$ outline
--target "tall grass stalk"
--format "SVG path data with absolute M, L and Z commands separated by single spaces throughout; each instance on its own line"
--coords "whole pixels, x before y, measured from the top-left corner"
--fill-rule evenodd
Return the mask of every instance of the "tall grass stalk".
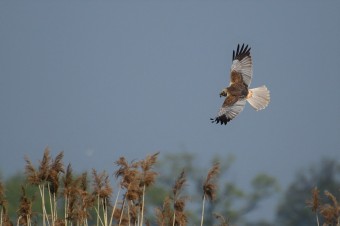
M 203 195 L 202 207 L 201 220 L 201 224 L 199 225 L 203 226 L 204 217 L 205 205 L 206 195 Z
M 114 205 L 112 211 L 111 215 L 110 220 L 109 226 L 112 226 L 113 216 L 114 218 L 114 212 L 115 212 L 118 200 L 121 189 L 120 185 L 116 196 L 116 197 Z
M 66 194 L 64 197 L 64 225 L 67 226 L 68 224 L 68 219 L 67 221 L 68 217 L 68 206 L 69 202 L 68 197 Z
M 46 219 L 49 226 L 50 225 L 46 209 L 45 202 L 45 191 L 44 186 L 43 184 L 39 184 L 38 187 L 40 192 L 41 200 L 43 215 L 43 226 L 46 226 Z
M 145 194 L 145 183 L 143 187 L 142 198 L 142 205 L 140 217 L 140 226 L 144 225 L 143 224 L 143 222 L 144 208 Z
M 130 213 L 130 206 L 129 202 L 127 206 L 128 218 L 128 226 L 132 225 L 131 224 Z
M 102 203 L 103 214 L 104 224 L 106 226 L 108 226 L 108 222 L 107 211 L 107 206 L 108 204 L 105 198 L 103 198 L 101 199 Z
M 3 225 L 3 208 L 1 205 L 0 216 L 0 225 Z
M 104 224 L 101 218 L 97 218 L 98 222 L 97 220 L 97 224 L 96 225 L 98 226 L 99 225 L 99 221 L 100 221 L 100 224 L 103 225 L 104 225 Z M 100 214 L 97 208 L 95 208 L 95 211 L 98 217 Z M 98 219 L 99 219 L 100 220 L 98 220 Z
M 57 218 L 56 213 L 56 206 L 55 193 L 51 194 L 50 189 L 50 185 L 51 184 L 47 183 L 47 187 L 49 200 L 50 208 L 51 218 L 52 226 L 54 226 Z
M 97 209 L 96 207 L 97 216 L 96 225 L 99 225 L 99 221 L 101 221 L 102 225 L 103 225 L 100 214 L 100 201 L 99 194 L 97 194 Z
M 125 205 L 126 197 L 124 197 L 122 205 L 120 217 L 119 222 L 119 226 L 120 226 L 122 221 L 124 209 Z

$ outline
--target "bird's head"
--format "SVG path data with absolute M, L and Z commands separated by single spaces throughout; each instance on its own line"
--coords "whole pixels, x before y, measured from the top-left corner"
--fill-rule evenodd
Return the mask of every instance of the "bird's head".
M 226 98 L 227 94 L 227 88 L 225 88 L 221 91 L 220 96 L 220 97 L 225 96 Z

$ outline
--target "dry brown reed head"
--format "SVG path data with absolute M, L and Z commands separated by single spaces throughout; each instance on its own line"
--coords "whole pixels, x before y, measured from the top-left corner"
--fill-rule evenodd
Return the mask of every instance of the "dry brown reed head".
M 49 175 L 50 169 L 50 164 L 51 160 L 50 151 L 48 147 L 44 150 L 43 158 L 40 163 L 39 167 L 38 176 L 41 182 L 42 181 L 46 181 Z
M 185 184 L 186 181 L 185 174 L 184 170 L 183 170 L 175 182 L 175 183 L 172 190 L 173 191 L 174 199 L 176 199 L 176 198 L 179 194 L 182 189 L 184 184 Z
M 140 207 L 139 205 L 136 205 L 130 202 L 129 203 L 129 214 L 128 212 L 130 220 L 130 221 L 132 224 L 136 224 L 138 220 Z
M 175 214 L 174 213 L 175 221 L 175 225 L 180 225 L 185 226 L 187 222 L 187 218 L 185 212 L 184 212 L 186 197 L 180 197 L 180 194 L 186 181 L 184 170 L 183 170 L 177 179 L 174 186 L 173 187 L 173 202 L 174 200 L 173 206 Z
M 82 191 L 87 191 L 88 189 L 88 183 L 87 174 L 88 176 L 87 172 L 83 172 L 80 177 L 79 180 L 79 189 Z
M 175 219 L 175 225 L 178 226 L 185 226 L 187 223 L 188 222 L 186 214 L 183 212 L 176 212 Z
M 95 169 L 94 170 L 93 168 L 92 173 L 94 179 L 93 186 L 94 189 L 93 194 L 97 196 L 99 196 L 99 198 L 109 200 L 110 197 L 113 191 L 113 190 L 110 184 L 108 175 L 107 174 L 105 171 L 100 174 L 99 175 Z
M 162 226 L 170 225 L 172 221 L 173 213 L 172 209 L 171 208 L 171 201 L 170 197 L 167 196 L 164 200 L 162 208 L 156 208 L 157 225 Z
M 337 212 L 335 208 L 331 205 L 329 204 L 325 204 L 321 206 L 320 211 L 320 212 L 323 217 L 325 221 L 324 223 L 328 225 L 336 225 L 336 221 L 337 217 L 336 212 Z
M 69 196 L 69 195 L 71 192 L 73 180 L 72 169 L 71 164 L 68 164 L 65 175 L 63 179 L 64 191 L 63 190 L 64 196 L 65 197 Z
M 324 218 L 326 224 L 334 225 L 338 225 L 340 221 L 340 206 L 339 206 L 336 198 L 333 194 L 328 191 L 323 192 L 332 203 L 332 205 L 330 204 L 325 204 L 321 206 L 320 211 L 320 212 Z
M 217 162 L 216 162 L 209 171 L 207 175 L 206 179 L 203 184 L 203 189 L 204 195 L 205 195 L 212 201 L 215 199 L 216 195 L 217 186 L 216 179 L 220 171 L 220 164 Z
M 221 215 L 217 213 L 215 213 L 213 214 L 216 219 L 219 220 L 219 226 L 229 226 L 228 220 L 227 220 Z
M 140 181 L 138 180 L 134 180 L 136 181 L 133 181 L 128 185 L 127 190 L 125 194 L 126 199 L 131 201 L 135 201 L 139 200 L 142 195 L 142 191 L 139 185 L 140 185 Z
M 58 219 L 54 222 L 54 226 L 65 226 L 65 221 L 62 219 Z
M 33 185 L 39 185 L 41 183 L 40 179 L 38 175 L 38 173 L 31 162 L 26 155 L 24 158 L 26 162 L 25 171 L 26 176 L 28 183 L 32 184 Z
M 118 161 L 115 162 L 116 165 L 120 167 L 119 168 L 115 173 L 116 178 L 122 177 L 120 183 L 123 188 L 128 189 L 129 186 L 133 181 L 140 180 L 140 174 L 138 170 L 138 168 L 140 164 L 141 163 L 137 162 L 130 164 L 126 161 L 124 157 L 120 157 Z
M 22 193 L 20 197 L 20 201 L 19 206 L 18 212 L 17 210 L 20 220 L 20 224 L 25 225 L 26 225 L 30 222 L 28 222 L 32 217 L 32 201 L 26 196 L 26 192 L 24 187 L 22 185 Z
M 75 224 L 83 224 L 90 216 L 89 212 L 91 207 L 93 207 L 95 202 L 95 198 L 92 194 L 87 191 L 87 173 L 85 172 L 78 177 L 74 180 L 68 178 L 68 186 L 67 191 L 64 191 L 64 196 L 68 198 L 67 215 L 67 219 L 71 221 Z M 65 174 L 71 174 L 71 168 L 69 167 Z M 66 177 L 64 181 L 65 184 Z
M 5 189 L 1 181 L 0 184 L 0 211 L 2 214 L 1 218 L 2 220 L 0 223 L 0 224 L 2 223 L 3 226 L 8 226 L 13 224 L 10 221 L 7 211 L 7 201 L 5 195 Z
M 0 206 L 4 207 L 6 203 L 5 194 L 5 190 L 3 185 L 1 181 L 0 183 Z
M 156 153 L 150 156 L 148 155 L 145 160 L 142 160 L 141 163 L 141 167 L 143 171 L 149 171 L 157 161 L 157 157 L 159 154 L 159 152 Z
M 113 214 L 113 218 L 118 222 L 120 222 L 119 226 L 120 225 L 122 226 L 129 225 L 129 222 L 127 214 L 123 211 L 122 213 L 122 209 L 118 208 L 116 208 Z
M 152 171 L 151 170 L 154 165 L 157 161 L 157 157 L 159 154 L 159 152 L 156 153 L 150 156 L 147 156 L 146 159 L 141 161 L 140 164 L 142 170 L 142 174 L 143 174 L 141 182 L 141 186 L 145 186 L 144 185 L 147 187 L 154 183 L 155 179 L 158 174 L 156 172 Z
M 182 197 L 184 198 L 180 198 L 175 201 L 174 206 L 174 210 L 179 212 L 183 212 L 185 208 L 185 205 L 186 197 Z
M 320 192 L 317 187 L 314 187 L 311 192 L 312 192 L 312 199 L 307 201 L 307 206 L 311 208 L 314 213 L 316 213 L 320 205 L 320 199 L 319 192 Z
M 2 221 L 3 219 L 2 226 L 13 226 L 13 223 L 11 222 L 9 217 L 7 213 L 5 212 L 3 216 L 3 217 Z
M 36 170 L 31 161 L 25 156 L 26 165 L 25 168 L 25 172 L 28 182 L 33 185 L 40 185 L 46 182 L 48 182 L 50 186 L 50 191 L 52 194 L 57 192 L 59 184 L 59 177 L 60 173 L 64 173 L 64 167 L 62 162 L 63 156 L 63 152 L 59 153 L 53 161 L 51 157 L 49 148 L 45 148 L 42 160 L 41 159 L 40 164 L 38 170 Z
M 81 205 L 83 210 L 91 207 L 94 205 L 95 199 L 94 195 L 90 194 L 88 191 L 88 185 L 87 172 L 85 172 L 81 174 L 81 176 L 76 180 L 78 181 L 78 185 L 77 194 L 79 194 L 81 200 L 79 205 Z
M 338 202 L 336 198 L 333 194 L 326 190 L 324 193 L 325 193 L 325 194 L 328 198 L 329 199 L 332 201 L 334 207 L 339 211 L 340 211 L 339 207 L 340 208 L 340 206 L 338 204 Z
M 53 161 L 52 159 L 51 165 L 49 166 L 49 170 L 48 174 L 47 181 L 50 182 L 50 191 L 53 195 L 54 194 L 58 192 L 59 184 L 59 177 L 61 173 L 65 173 L 64 168 L 62 161 L 64 155 L 63 152 L 60 152 L 56 157 Z
M 115 163 L 115 165 L 119 166 L 119 169 L 115 172 L 115 176 L 116 178 L 121 177 L 123 177 L 125 173 L 125 171 L 129 168 L 129 164 L 126 160 L 125 157 L 120 157 Z

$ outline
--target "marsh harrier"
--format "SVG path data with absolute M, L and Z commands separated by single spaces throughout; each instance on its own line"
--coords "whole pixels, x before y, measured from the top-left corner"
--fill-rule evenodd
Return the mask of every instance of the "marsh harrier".
M 214 123 L 227 124 L 231 120 L 237 116 L 244 108 L 247 101 L 256 111 L 261 110 L 267 107 L 269 103 L 270 99 L 270 95 L 269 91 L 265 85 L 256 88 L 250 89 L 249 88 L 252 78 L 253 71 L 252 66 L 252 59 L 250 55 L 250 47 L 246 46 L 242 45 L 243 46 L 238 45 L 236 51 L 237 52 L 233 51 L 232 62 L 230 74 L 230 82 L 229 86 L 223 89 L 220 94 L 220 97 L 226 97 L 216 117 L 210 119 Z

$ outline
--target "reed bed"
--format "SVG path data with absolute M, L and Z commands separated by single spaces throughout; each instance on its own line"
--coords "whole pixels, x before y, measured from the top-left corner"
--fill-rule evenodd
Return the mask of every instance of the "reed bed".
M 62 151 L 54 158 L 50 155 L 50 150 L 46 148 L 41 159 L 37 165 L 33 164 L 29 158 L 25 156 L 25 172 L 26 182 L 21 187 L 20 200 L 15 219 L 10 219 L 7 206 L 6 194 L 4 185 L 0 182 L 0 226 L 22 225 L 65 226 L 95 225 L 100 226 L 147 226 L 151 225 L 168 226 L 179 226 L 194 225 L 186 207 L 190 198 L 184 190 L 188 184 L 184 168 L 169 186 L 171 188 L 160 206 L 155 207 L 147 203 L 146 194 L 153 190 L 149 189 L 157 180 L 158 174 L 154 169 L 159 153 L 148 155 L 142 160 L 130 162 L 123 157 L 114 162 L 116 169 L 111 177 L 106 171 L 98 172 L 93 168 L 91 173 L 85 172 L 79 175 L 74 173 L 70 163 L 65 167 L 63 161 L 64 155 Z M 321 196 L 317 187 L 312 190 L 311 200 L 307 200 L 307 205 L 315 215 L 315 225 L 320 226 L 334 225 L 340 226 L 340 206 L 335 196 L 326 190 Z M 201 205 L 200 222 L 195 225 L 212 225 L 211 216 L 215 217 L 214 225 L 227 226 L 231 225 L 227 216 L 210 212 L 206 213 L 205 208 L 207 202 L 213 202 L 216 198 L 218 179 L 221 168 L 219 162 L 215 162 L 208 171 L 201 185 Z M 33 195 L 29 195 L 32 189 L 35 191 Z M 38 206 L 38 211 L 34 210 L 33 206 Z M 207 215 L 211 221 L 206 222 Z M 118 184 L 115 189 L 112 184 Z M 113 177 L 113 183 L 109 179 Z M 153 208 L 151 211 L 149 205 Z
M 333 194 L 328 191 L 324 191 L 323 197 L 321 197 L 319 189 L 317 187 L 313 188 L 311 192 L 312 196 L 311 199 L 307 201 L 307 206 L 311 208 L 312 212 L 315 213 L 316 223 L 318 226 L 323 225 L 321 226 L 330 226 L 328 225 L 340 226 L 340 206 L 337 199 L 336 198 Z M 320 216 L 323 221 L 322 225 L 321 223 L 319 217 Z
M 189 220 L 185 209 L 188 198 L 182 191 L 186 184 L 186 177 L 184 169 L 174 182 L 172 189 L 163 201 L 163 205 L 156 208 L 152 211 L 151 221 L 146 213 L 147 204 L 145 197 L 149 187 L 155 183 L 158 175 L 154 168 L 159 152 L 148 156 L 140 161 L 128 162 L 123 156 L 113 163 L 117 169 L 112 176 L 118 185 L 115 189 L 111 186 L 110 177 L 107 172 L 97 172 L 94 168 L 89 176 L 87 172 L 75 176 L 70 163 L 66 168 L 63 163 L 64 155 L 62 151 L 54 158 L 50 155 L 50 150 L 46 148 L 39 163 L 35 166 L 28 157 L 25 157 L 25 169 L 26 183 L 21 188 L 20 202 L 17 212 L 17 220 L 9 219 L 4 185 L 0 183 L 0 226 L 18 225 L 69 226 L 76 226 L 85 225 L 110 226 L 114 225 L 125 226 L 159 225 L 166 226 L 186 226 Z M 202 208 L 201 225 L 204 225 L 204 210 L 205 202 L 214 200 L 217 187 L 216 180 L 219 170 L 219 164 L 215 163 L 210 169 L 202 186 Z M 26 190 L 28 186 L 33 186 L 37 192 L 32 196 L 28 196 Z M 224 217 L 217 214 L 216 218 L 220 225 L 228 225 Z M 32 211 L 32 205 L 38 203 L 40 207 L 40 211 Z

